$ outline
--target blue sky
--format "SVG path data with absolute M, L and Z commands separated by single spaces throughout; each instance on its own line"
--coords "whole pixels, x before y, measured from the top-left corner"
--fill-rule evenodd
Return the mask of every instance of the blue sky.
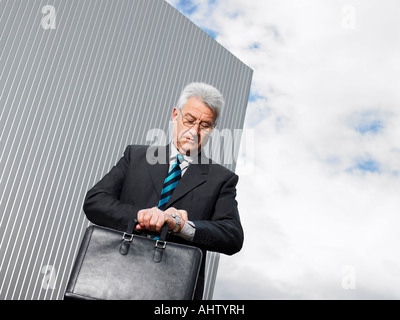
M 400 9 L 400 2 L 393 0 L 355 0 L 351 2 L 338 0 L 199 0 L 185 1 L 167 0 L 174 6 L 247 65 L 254 71 L 245 124 L 245 128 L 254 130 L 254 171 L 242 174 L 239 166 L 238 202 L 245 231 L 245 245 L 240 253 L 231 257 L 222 256 L 215 291 L 215 299 L 372 299 L 377 298 L 400 299 L 400 259 L 396 253 L 399 241 L 400 183 L 400 76 L 400 21 L 397 16 Z M 349 265 L 355 272 L 357 289 L 347 290 L 342 284 Z
M 189 0 L 180 0 L 175 4 L 175 8 L 176 8 L 184 14 L 188 16 L 189 16 L 194 13 L 197 9 L 197 6 L 193 1 Z
M 385 128 L 385 116 L 378 111 L 369 111 L 367 110 L 353 116 L 352 123 L 356 131 L 363 135 L 370 134 L 380 134 Z
M 381 173 L 381 171 L 380 164 L 376 161 L 372 159 L 358 159 L 360 160 L 356 161 L 355 165 L 347 170 L 347 172 L 352 173 L 358 172 L 371 173 Z
M 178 0 L 180 1 L 175 1 L 174 4 L 175 8 L 177 9 L 186 16 L 189 17 L 194 14 L 199 10 L 199 7 L 196 1 L 188 0 Z M 214 30 L 205 25 L 202 25 L 201 28 L 209 35 L 214 39 L 218 36 L 218 33 Z M 216 4 L 216 0 L 209 0 L 205 1 L 201 1 L 207 6 L 208 10 L 212 10 L 213 6 Z

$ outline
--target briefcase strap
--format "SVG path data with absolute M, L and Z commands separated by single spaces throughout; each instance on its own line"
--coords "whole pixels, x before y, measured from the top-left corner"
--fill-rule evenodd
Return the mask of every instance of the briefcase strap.
M 128 228 L 127 226 L 126 234 L 133 234 L 136 226 L 138 223 L 137 219 L 131 219 L 128 223 Z
M 138 222 L 135 218 L 128 223 L 127 231 L 123 234 L 122 241 L 119 252 L 123 255 L 128 255 L 129 249 L 134 237 L 133 233 Z M 162 228 L 159 240 L 157 240 L 155 244 L 154 257 L 154 261 L 157 263 L 161 262 L 163 253 L 166 247 L 166 239 L 168 232 L 168 225 L 169 224 L 165 223 Z

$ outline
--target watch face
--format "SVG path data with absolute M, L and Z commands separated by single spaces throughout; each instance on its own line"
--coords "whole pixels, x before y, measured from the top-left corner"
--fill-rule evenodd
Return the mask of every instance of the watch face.
M 181 223 L 181 221 L 180 216 L 176 215 L 174 217 L 176 220 L 176 224 L 172 231 L 175 233 L 177 233 L 180 227 Z

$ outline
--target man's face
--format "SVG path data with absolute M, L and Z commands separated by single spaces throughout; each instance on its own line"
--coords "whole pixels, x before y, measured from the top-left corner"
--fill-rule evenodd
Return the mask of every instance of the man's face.
M 207 128 L 212 129 L 214 125 L 214 113 L 207 105 L 197 98 L 190 97 L 181 111 L 174 107 L 172 120 L 174 125 L 173 130 L 174 144 L 180 153 L 188 155 L 196 155 L 207 142 L 211 132 L 211 130 L 207 130 Z M 192 123 L 193 127 L 189 127 Z

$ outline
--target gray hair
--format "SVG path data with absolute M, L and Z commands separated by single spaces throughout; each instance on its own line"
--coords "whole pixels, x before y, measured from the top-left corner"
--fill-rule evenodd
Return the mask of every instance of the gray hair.
M 223 96 L 218 89 L 206 83 L 194 82 L 186 86 L 183 90 L 177 104 L 177 109 L 182 110 L 189 98 L 194 97 L 201 100 L 204 103 L 210 108 L 211 108 L 214 114 L 216 123 L 221 114 L 225 104 L 225 101 Z

